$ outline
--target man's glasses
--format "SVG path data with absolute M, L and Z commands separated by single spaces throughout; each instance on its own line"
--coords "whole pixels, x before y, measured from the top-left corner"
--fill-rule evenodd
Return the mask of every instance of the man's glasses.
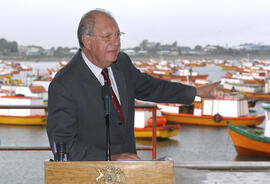
M 113 40 L 111 39 L 117 38 L 119 41 L 121 37 L 122 36 L 126 33 L 122 32 L 117 32 L 113 34 L 108 34 L 101 36 L 97 36 L 95 37 L 100 37 L 103 41 L 107 42 Z

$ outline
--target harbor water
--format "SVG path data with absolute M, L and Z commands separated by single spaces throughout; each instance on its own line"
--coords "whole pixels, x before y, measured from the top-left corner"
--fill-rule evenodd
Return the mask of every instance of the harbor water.
M 175 163 L 186 161 L 270 161 L 270 158 L 258 157 L 243 157 L 237 156 L 234 146 L 226 128 L 227 127 L 217 127 L 185 125 L 182 125 L 178 135 L 174 137 L 157 141 L 157 157 L 167 156 L 173 159 Z M 0 151 L 0 184 L 40 184 L 44 183 L 44 161 L 53 158 L 51 151 Z M 14 126 L 0 125 L 0 147 L 48 147 L 49 145 L 45 126 Z M 220 77 L 224 76 L 226 72 L 213 65 L 200 68 L 193 68 L 194 71 L 198 71 L 202 74 L 208 74 L 210 80 L 217 81 Z M 39 67 L 40 72 L 48 67 L 52 67 L 57 66 L 57 62 L 43 62 L 39 63 L 33 62 L 28 62 L 24 64 L 34 67 Z M 151 139 L 136 139 L 137 146 L 151 146 Z M 138 153 L 141 158 L 145 160 L 150 160 L 152 155 L 151 151 L 139 151 Z M 261 102 L 257 102 L 251 113 L 264 114 L 264 112 L 261 106 Z

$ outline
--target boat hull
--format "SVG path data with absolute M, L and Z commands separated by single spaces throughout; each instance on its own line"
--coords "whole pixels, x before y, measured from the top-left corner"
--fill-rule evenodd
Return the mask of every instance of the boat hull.
M 223 66 L 220 66 L 222 70 L 237 70 L 238 67 L 236 66 L 227 66 L 221 65 Z
M 243 92 L 244 95 L 249 99 L 257 99 L 262 100 L 269 101 L 270 97 L 270 94 L 268 93 L 251 93 Z
M 173 113 L 163 112 L 163 116 L 165 116 L 167 120 L 167 121 L 172 122 L 184 124 L 206 125 L 217 126 L 226 126 L 227 122 L 229 122 L 234 125 L 245 125 L 249 126 L 254 125 L 258 125 L 262 123 L 265 117 L 266 116 L 259 116 L 239 117 L 236 118 L 232 117 L 223 117 L 221 121 L 219 122 L 215 122 L 213 118 L 213 116 L 196 116 L 192 114 L 178 113 Z
M 245 134 L 237 131 L 231 128 L 233 126 L 228 126 L 228 130 L 229 132 L 233 142 L 238 155 L 251 156 L 259 156 L 270 157 L 270 142 L 265 142 L 257 140 L 251 137 L 247 136 L 249 134 Z M 255 136 L 257 135 L 252 135 Z
M 12 75 L 10 74 L 0 74 L 0 78 L 11 78 Z
M 183 80 L 185 81 L 188 77 L 193 81 L 195 81 L 197 79 L 204 79 L 206 80 L 208 76 L 209 75 L 203 75 L 189 76 L 185 76 L 177 75 L 171 74 L 173 75 L 160 74 L 150 73 L 151 76 L 152 74 L 152 76 L 166 80 L 176 79 Z
M 47 116 L 0 116 L 0 124 L 13 125 L 46 125 L 47 121 Z
M 242 91 L 237 91 L 243 94 L 248 99 L 255 99 L 260 100 L 269 101 L 270 97 L 270 93 L 254 93 Z M 232 90 L 221 88 L 217 89 L 220 91 L 226 92 L 230 92 Z
M 159 138 L 166 138 L 170 137 L 175 136 L 177 135 L 180 129 L 180 125 L 166 125 L 164 126 L 157 126 L 156 129 L 156 137 Z M 134 133 L 136 138 L 152 138 L 152 127 L 147 127 L 145 128 L 136 128 L 134 129 Z

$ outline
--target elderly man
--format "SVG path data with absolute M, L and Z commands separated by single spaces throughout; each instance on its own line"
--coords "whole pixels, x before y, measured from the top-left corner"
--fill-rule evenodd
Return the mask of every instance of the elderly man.
M 128 55 L 120 51 L 120 39 L 121 33 L 116 21 L 109 13 L 103 10 L 93 10 L 86 13 L 81 20 L 78 29 L 78 37 L 80 48 L 68 64 L 60 70 L 52 81 L 49 88 L 48 116 L 47 129 L 49 139 L 52 147 L 54 142 L 65 142 L 69 156 L 69 160 L 106 160 L 106 132 L 103 100 L 101 96 L 101 88 L 105 84 L 111 87 L 111 96 L 110 133 L 112 160 L 129 159 L 139 159 L 136 153 L 136 148 L 134 134 L 134 99 L 137 99 L 156 102 L 177 103 L 188 104 L 192 103 L 196 95 L 204 97 L 211 96 L 213 89 L 217 84 L 213 84 L 197 88 L 190 86 L 171 82 L 155 78 L 141 72 L 134 67 Z

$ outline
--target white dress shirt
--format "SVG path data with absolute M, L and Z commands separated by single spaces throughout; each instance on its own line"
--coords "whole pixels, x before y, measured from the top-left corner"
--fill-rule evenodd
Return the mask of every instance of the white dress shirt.
M 83 59 L 89 68 L 93 73 L 97 79 L 98 79 L 102 86 L 104 85 L 104 79 L 101 73 L 102 72 L 102 68 L 99 67 L 95 65 L 91 62 L 88 59 L 83 52 L 82 50 L 81 53 Z M 111 83 L 112 88 L 119 102 L 119 104 L 121 104 L 119 96 L 118 89 L 116 83 L 111 67 L 107 67 L 109 76 Z

